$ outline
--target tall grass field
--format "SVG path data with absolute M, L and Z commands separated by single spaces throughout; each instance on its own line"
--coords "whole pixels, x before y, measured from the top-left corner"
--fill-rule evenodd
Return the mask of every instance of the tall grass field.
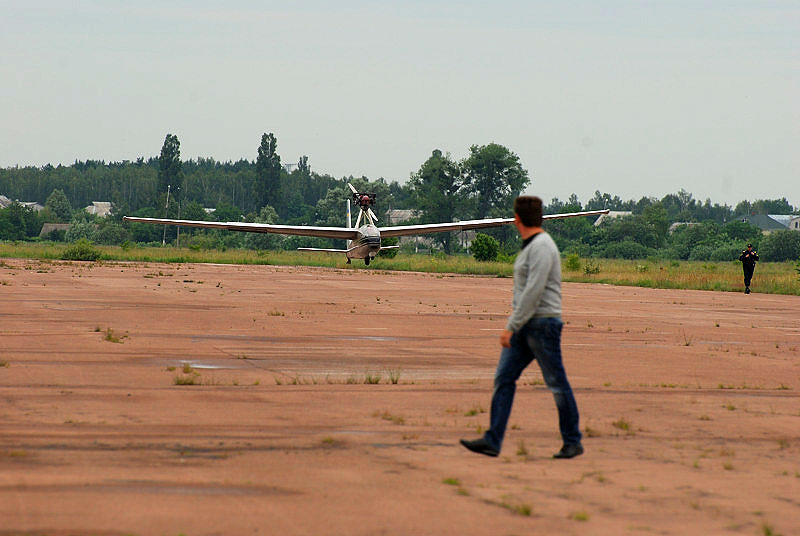
M 368 268 L 358 259 L 347 265 L 343 254 L 312 252 L 233 250 L 224 251 L 166 247 L 141 247 L 95 246 L 100 252 L 99 262 L 108 261 L 156 262 L 163 263 L 199 263 L 318 266 L 352 270 L 380 270 L 482 275 L 500 277 L 513 277 L 513 265 L 506 262 L 479 262 L 468 256 L 421 255 L 398 254 L 395 258 L 376 258 Z M 712 262 L 655 260 L 572 259 L 562 263 L 562 277 L 564 281 L 674 289 L 687 289 L 742 292 L 743 288 L 742 264 L 738 261 Z M 800 278 L 795 263 L 762 263 L 757 265 L 751 288 L 757 293 L 800 295 Z M 0 258 L 24 258 L 46 260 L 61 260 L 68 245 L 62 244 L 12 242 L 0 242 Z

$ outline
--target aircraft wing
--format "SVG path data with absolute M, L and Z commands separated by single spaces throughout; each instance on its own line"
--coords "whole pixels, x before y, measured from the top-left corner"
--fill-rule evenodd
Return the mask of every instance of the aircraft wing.
M 411 235 L 428 234 L 447 231 L 455 231 L 495 227 L 513 223 L 515 218 L 497 218 L 493 219 L 485 219 L 435 224 L 426 224 L 402 226 L 384 227 L 378 228 L 382 237 L 395 237 Z M 602 210 L 544 215 L 544 220 L 586 216 L 594 216 L 608 213 L 607 209 Z
M 307 236 L 340 239 L 354 240 L 358 238 L 358 230 L 341 227 L 295 226 L 240 222 L 218 222 L 149 218 L 132 217 L 124 216 L 124 221 L 166 225 L 175 225 L 247 232 Z

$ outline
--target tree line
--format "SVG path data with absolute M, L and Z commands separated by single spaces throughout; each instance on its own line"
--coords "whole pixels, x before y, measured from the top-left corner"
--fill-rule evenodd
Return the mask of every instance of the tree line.
M 326 239 L 256 235 L 205 230 L 168 228 L 122 222 L 122 215 L 206 220 L 342 226 L 345 222 L 344 200 L 349 197 L 348 181 L 360 190 L 378 194 L 378 219 L 385 226 L 389 209 L 415 209 L 411 223 L 428 223 L 511 215 L 512 200 L 530 184 L 530 176 L 514 152 L 499 144 L 473 145 L 462 160 L 435 149 L 405 183 L 365 177 L 336 177 L 311 170 L 308 156 L 302 156 L 296 164 L 284 165 L 278 151 L 278 141 L 274 133 L 263 133 L 253 160 L 219 162 L 211 158 L 181 160 L 179 139 L 171 133 L 166 136 L 159 157 L 118 162 L 76 161 L 70 166 L 15 167 L 0 169 L 0 193 L 12 199 L 44 203 L 45 209 L 38 213 L 16 203 L 0 211 L 0 239 L 13 240 L 37 239 L 43 223 L 72 223 L 68 232 L 56 231 L 46 239 L 69 240 L 88 238 L 100 243 L 159 243 L 163 240 L 201 248 L 293 248 L 304 245 L 327 247 L 333 243 Z M 544 210 L 549 213 L 602 209 L 631 212 L 630 216 L 612 220 L 596 228 L 591 218 L 550 221 L 546 226 L 564 252 L 588 256 L 639 258 L 657 256 L 668 258 L 705 260 L 729 258 L 747 242 L 771 244 L 758 230 L 740 220 L 750 214 L 787 214 L 795 211 L 786 199 L 742 201 L 734 207 L 694 199 L 692 194 L 683 190 L 660 198 L 648 197 L 630 201 L 598 191 L 583 204 L 575 193 L 565 201 L 553 198 Z M 500 254 L 511 257 L 520 244 L 512 226 L 485 231 L 497 241 Z M 436 247 L 448 253 L 459 253 L 464 245 L 455 232 L 432 235 Z M 113 211 L 108 218 L 94 218 L 81 209 L 97 200 L 113 202 Z M 670 225 L 677 222 L 689 223 L 670 232 Z M 784 255 L 768 251 L 767 260 Z M 204 208 L 215 208 L 210 215 Z

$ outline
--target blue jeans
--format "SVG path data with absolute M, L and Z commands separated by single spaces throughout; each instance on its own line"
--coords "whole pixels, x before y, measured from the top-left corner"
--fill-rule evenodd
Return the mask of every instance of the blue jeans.
M 579 414 L 572 390 L 566 376 L 562 361 L 560 341 L 563 324 L 560 318 L 533 318 L 512 336 L 510 348 L 503 348 L 495 375 L 494 390 L 491 406 L 490 427 L 484 437 L 492 446 L 500 450 L 513 403 L 517 380 L 523 371 L 534 359 L 538 362 L 546 384 L 553 394 L 558 412 L 560 432 L 565 445 L 580 443 L 582 435 L 579 429 Z

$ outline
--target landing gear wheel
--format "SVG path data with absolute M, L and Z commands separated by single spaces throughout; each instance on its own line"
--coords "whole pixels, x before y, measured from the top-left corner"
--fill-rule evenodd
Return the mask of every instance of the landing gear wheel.
M 370 257 L 365 257 L 364 261 L 365 265 L 365 266 L 369 266 L 370 262 Z

